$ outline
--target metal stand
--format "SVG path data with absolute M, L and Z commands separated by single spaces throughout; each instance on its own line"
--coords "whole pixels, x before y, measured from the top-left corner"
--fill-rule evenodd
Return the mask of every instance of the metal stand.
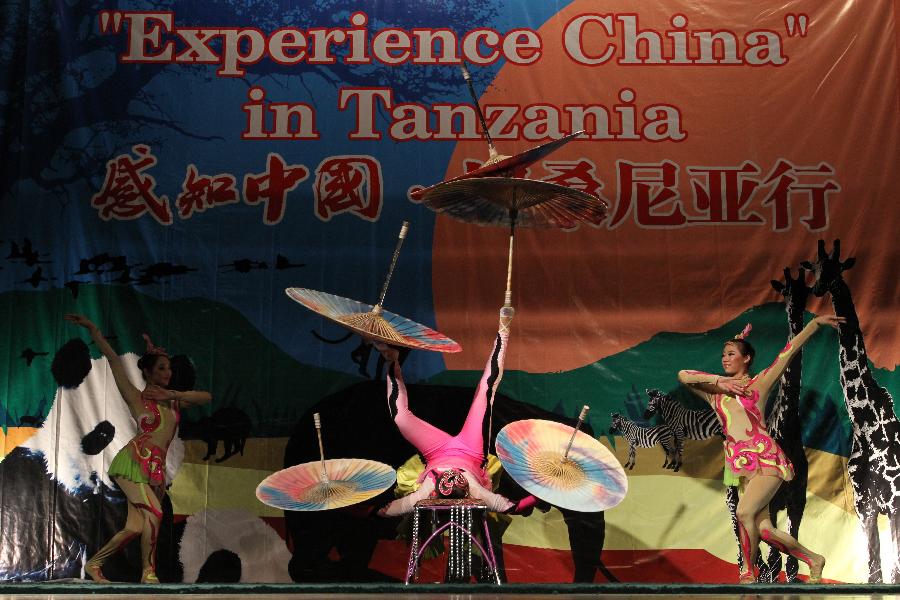
M 487 507 L 481 500 L 467 499 L 427 499 L 417 502 L 414 509 L 412 539 L 405 585 L 415 580 L 421 557 L 427 547 L 435 540 L 440 540 L 444 531 L 449 530 L 450 544 L 447 563 L 447 577 L 457 581 L 470 579 L 472 572 L 471 563 L 473 544 L 480 552 L 490 577 L 500 586 L 501 583 L 486 517 Z M 419 544 L 419 525 L 422 511 L 428 511 L 431 515 L 433 531 L 423 544 Z M 485 542 L 484 546 L 475 538 L 474 521 L 480 517 Z M 443 512 L 449 513 L 448 521 L 438 526 L 438 515 Z

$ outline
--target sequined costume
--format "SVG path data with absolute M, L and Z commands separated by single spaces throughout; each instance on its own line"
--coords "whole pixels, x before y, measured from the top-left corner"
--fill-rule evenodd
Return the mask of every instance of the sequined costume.
M 180 418 L 180 402 L 173 399 L 171 406 L 156 402 L 141 392 L 140 399 L 143 411 L 129 404 L 133 416 L 138 424 L 139 433 L 118 452 L 111 463 L 108 472 L 126 495 L 130 506 L 125 528 L 114 535 L 85 565 L 85 569 L 93 579 L 100 581 L 105 580 L 100 568 L 106 559 L 123 548 L 134 538 L 140 537 L 142 557 L 145 566 L 142 576 L 142 582 L 158 582 L 155 572 L 156 566 L 156 547 L 160 523 L 162 518 L 161 499 L 165 492 L 166 462 L 166 453 L 174 437 Z
M 747 379 L 748 396 L 733 396 L 726 394 L 712 394 L 692 386 L 692 390 L 712 405 L 721 423 L 725 437 L 724 443 L 726 464 L 735 475 L 751 478 L 757 474 L 771 475 L 789 482 L 794 476 L 793 465 L 767 431 L 764 417 L 766 404 L 770 392 L 793 357 L 800 348 L 819 327 L 814 320 L 788 343 L 771 365 L 754 377 Z M 704 384 L 715 385 L 722 376 L 698 371 L 686 370 L 679 373 L 679 380 L 685 385 Z
M 137 483 L 147 483 L 154 487 L 165 485 L 166 454 L 177 429 L 180 418 L 180 410 L 178 401 L 173 401 L 172 406 L 168 407 L 149 399 L 142 393 L 141 400 L 145 412 L 134 415 L 139 427 L 139 433 L 118 452 L 111 463 L 108 473 L 112 477 L 124 478 Z
M 463 426 L 458 435 L 452 436 L 414 415 L 408 407 L 408 399 L 399 364 L 395 361 L 391 364 L 387 379 L 387 390 L 389 402 L 397 408 L 394 419 L 401 433 L 424 457 L 427 467 L 420 478 L 421 485 L 418 490 L 388 504 L 384 512 L 387 517 L 411 512 L 417 501 L 429 497 L 435 489 L 436 481 L 444 470 L 455 469 L 460 471 L 468 483 L 470 497 L 484 501 L 492 511 L 505 512 L 516 506 L 509 499 L 490 491 L 491 482 L 484 468 L 484 444 L 482 428 L 487 408 L 491 403 L 502 378 L 508 332 L 501 330 L 497 335 L 495 343 Z

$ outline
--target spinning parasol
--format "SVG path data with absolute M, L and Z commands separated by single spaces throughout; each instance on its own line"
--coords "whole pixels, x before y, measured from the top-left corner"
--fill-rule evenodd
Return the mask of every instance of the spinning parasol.
M 584 130 L 571 133 L 557 140 L 553 140 L 529 149 L 513 156 L 499 154 L 495 147 L 474 89 L 470 74 L 464 61 L 460 67 L 488 143 L 489 158 L 482 166 L 441 183 L 470 178 L 476 178 L 489 175 L 500 176 L 511 174 L 518 169 L 524 169 L 533 163 L 548 155 L 567 143 L 583 134 Z M 409 194 L 415 200 L 420 200 L 422 196 L 435 186 L 429 188 L 417 189 Z
M 321 461 L 301 464 L 275 472 L 263 480 L 256 489 L 256 496 L 262 502 L 270 506 L 286 510 L 311 511 L 325 510 L 349 506 L 374 497 L 392 486 L 396 479 L 396 473 L 391 466 L 375 461 L 362 459 L 325 459 L 322 441 L 320 416 L 316 413 L 314 419 L 318 437 Z
M 515 481 L 531 494 L 556 506 L 582 512 L 599 512 L 615 506 L 624 498 L 628 487 L 625 473 L 617 458 L 596 439 L 578 430 L 588 409 L 585 405 L 575 429 L 560 423 L 543 420 L 523 420 L 510 423 L 498 433 L 495 445 L 498 457 L 506 470 Z
M 505 174 L 515 167 L 523 167 L 551 153 L 584 131 L 577 132 L 510 157 L 497 154 L 466 67 L 463 63 L 461 68 L 489 146 L 490 159 L 480 169 L 410 194 L 413 199 L 418 200 L 433 210 L 465 222 L 487 225 L 509 226 L 510 232 L 507 283 L 505 307 L 511 307 L 511 283 L 515 226 L 573 229 L 585 222 L 598 226 L 605 218 L 608 206 L 601 199 L 581 191 L 543 181 L 512 177 L 483 176 L 493 174 Z
M 304 288 L 288 288 L 284 291 L 289 297 L 307 308 L 371 341 L 379 341 L 393 345 L 449 353 L 462 351 L 460 345 L 446 336 L 421 324 L 386 310 L 382 306 L 400 251 L 408 229 L 408 222 L 404 222 L 401 228 L 397 245 L 377 304 L 374 306 L 328 293 Z

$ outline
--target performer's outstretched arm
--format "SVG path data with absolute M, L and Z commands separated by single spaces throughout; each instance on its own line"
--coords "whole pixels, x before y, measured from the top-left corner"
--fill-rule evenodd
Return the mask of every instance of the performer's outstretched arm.
M 424 479 L 419 489 L 391 502 L 379 510 L 377 514 L 383 517 L 390 517 L 405 514 L 412 511 L 418 501 L 429 497 L 435 486 L 432 477 L 429 476 Z
M 64 319 L 87 329 L 91 338 L 106 358 L 118 389 L 120 393 L 127 403 L 139 410 L 141 406 L 141 392 L 132 383 L 128 377 L 121 360 L 106 339 L 96 324 L 83 315 L 77 314 L 65 314 Z
M 763 398 L 779 379 L 793 358 L 800 349 L 822 325 L 829 325 L 837 328 L 838 324 L 845 322 L 844 318 L 831 315 L 814 318 L 802 331 L 789 341 L 770 366 L 758 375 L 751 387 L 759 391 Z
M 711 402 L 714 395 L 724 391 L 718 387 L 718 382 L 721 377 L 714 374 L 693 370 L 681 370 L 678 374 L 678 378 L 679 382 L 686 386 L 691 392 L 708 402 Z

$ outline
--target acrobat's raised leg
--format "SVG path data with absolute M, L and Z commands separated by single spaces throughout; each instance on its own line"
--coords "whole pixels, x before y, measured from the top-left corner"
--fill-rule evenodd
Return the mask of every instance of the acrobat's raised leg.
M 484 369 L 477 389 L 463 426 L 457 436 L 470 448 L 475 449 L 485 448 L 483 429 L 485 416 L 488 408 L 492 403 L 503 376 L 506 350 L 509 336 L 508 329 L 501 328 L 496 337 L 495 342 Z

